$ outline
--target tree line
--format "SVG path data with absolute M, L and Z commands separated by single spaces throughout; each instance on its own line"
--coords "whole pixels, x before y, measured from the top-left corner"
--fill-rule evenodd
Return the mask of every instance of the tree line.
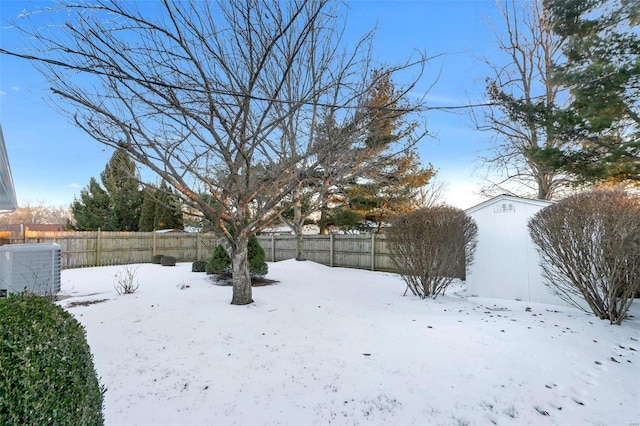
M 398 114 L 383 113 L 387 116 L 383 119 L 371 118 L 372 123 L 367 134 L 367 144 L 372 147 L 360 174 L 351 176 L 325 193 L 308 198 L 298 206 L 290 207 L 270 224 L 274 226 L 285 224 L 302 236 L 301 227 L 305 224 L 318 224 L 321 234 L 335 229 L 344 232 L 380 232 L 384 225 L 398 215 L 426 205 L 419 196 L 436 173 L 432 165 L 423 167 L 414 146 L 408 146 L 398 150 L 397 146 L 417 123 L 405 123 Z M 136 165 L 121 148 L 113 154 L 100 177 L 102 185 L 93 177 L 70 207 L 74 218 L 73 229 L 88 231 L 99 229 L 109 231 L 148 231 L 189 226 L 193 229 L 206 232 L 213 228 L 198 212 L 190 212 L 164 181 L 157 187 L 142 183 Z M 369 107 L 382 109 L 391 98 L 395 88 L 389 77 L 385 76 L 371 90 L 364 102 Z M 312 184 L 298 189 L 309 193 L 315 192 Z M 298 259 L 304 255 L 300 251 Z
M 129 158 L 123 150 L 117 150 L 112 156 L 100 176 L 102 185 L 92 176 L 87 187 L 81 190 L 79 197 L 75 199 L 71 205 L 71 210 L 73 217 L 72 229 L 82 231 L 135 231 L 146 232 L 163 229 L 183 229 L 184 225 L 181 202 L 164 181 L 157 187 L 150 184 L 141 185 L 135 163 Z

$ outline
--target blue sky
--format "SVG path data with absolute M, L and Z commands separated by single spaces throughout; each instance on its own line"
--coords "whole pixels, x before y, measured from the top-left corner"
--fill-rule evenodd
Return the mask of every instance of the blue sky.
M 349 32 L 355 35 L 377 26 L 375 41 L 375 55 L 380 62 L 394 63 L 408 56 L 416 49 L 426 51 L 429 56 L 445 54 L 430 62 L 418 91 L 425 91 L 438 78 L 427 97 L 428 106 L 452 106 L 482 101 L 485 81 L 490 72 L 483 62 L 484 57 L 494 58 L 498 55 L 492 21 L 496 20 L 496 3 L 491 0 L 354 0 L 349 2 Z M 92 176 L 98 178 L 112 153 L 78 129 L 52 107 L 46 82 L 28 61 L 2 55 L 0 59 L 0 119 L 19 203 L 41 203 L 53 206 L 69 205 Z M 424 115 L 426 126 L 436 138 L 425 138 L 418 148 L 423 163 L 431 163 L 439 172 L 439 179 L 447 183 L 446 202 L 461 208 L 469 207 L 484 199 L 479 196 L 481 173 L 475 170 L 479 165 L 478 158 L 487 147 L 490 135 L 474 130 L 467 110 L 456 113 L 431 111 Z M 27 41 L 7 23 L 23 10 L 46 4 L 42 2 L 3 0 L 0 4 L 0 44 L 8 49 L 24 46 Z

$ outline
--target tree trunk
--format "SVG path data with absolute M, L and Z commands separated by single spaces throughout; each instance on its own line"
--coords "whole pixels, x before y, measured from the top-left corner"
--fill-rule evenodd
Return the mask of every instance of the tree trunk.
M 550 200 L 552 197 L 551 186 L 551 182 L 553 179 L 552 175 L 540 171 L 537 177 L 538 193 L 538 199 L 545 200 Z
M 253 303 L 252 296 L 252 290 L 248 259 L 248 237 L 245 235 L 240 235 L 236 240 L 236 246 L 232 256 L 233 272 L 233 295 L 231 304 L 236 305 L 244 305 Z
M 296 261 L 307 261 L 304 255 L 303 246 L 303 236 L 302 232 L 304 220 L 301 209 L 299 201 L 294 207 L 294 218 L 293 222 L 294 228 L 294 233 L 296 237 Z
M 306 257 L 304 256 L 303 245 L 303 236 L 301 230 L 299 231 L 301 232 L 296 232 L 296 256 L 295 260 L 298 261 L 306 261 Z

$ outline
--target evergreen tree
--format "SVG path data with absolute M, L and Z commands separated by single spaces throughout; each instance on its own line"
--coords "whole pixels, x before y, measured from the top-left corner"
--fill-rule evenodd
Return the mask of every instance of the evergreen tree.
M 265 255 L 264 251 L 255 235 L 254 235 L 249 238 L 248 245 L 248 249 L 249 269 L 252 275 L 261 276 L 265 276 L 268 272 L 268 266 L 265 260 Z
M 392 145 L 400 143 L 408 143 L 415 123 L 406 123 L 399 112 L 398 103 L 393 99 L 398 99 L 394 85 L 388 74 L 373 73 L 377 83 L 372 89 L 362 111 L 366 115 L 367 129 L 365 136 L 365 145 L 371 153 L 365 173 L 353 179 L 351 184 L 342 187 L 342 194 L 332 194 L 342 199 L 342 203 L 334 208 L 328 217 L 323 217 L 323 223 L 329 223 L 344 230 L 369 230 L 373 227 L 378 233 L 386 221 L 390 221 L 394 216 L 414 209 L 417 205 L 418 191 L 426 185 L 435 173 L 432 166 L 423 167 L 415 150 L 410 146 L 399 152 L 392 152 Z
M 102 229 L 107 231 L 111 212 L 111 202 L 108 194 L 92 176 L 88 186 L 82 189 L 80 193 L 80 199 L 75 199 L 71 206 L 71 209 L 76 222 L 75 226 L 78 230 L 87 231 Z
M 375 226 L 376 232 L 380 232 L 382 227 L 396 216 L 408 212 L 417 208 L 419 190 L 426 185 L 435 173 L 432 167 L 423 168 L 416 153 L 412 150 L 408 150 L 400 156 L 391 158 L 377 170 L 377 174 L 369 176 L 367 181 L 352 186 L 347 193 L 348 201 L 345 207 L 352 211 L 358 219 L 358 223 L 370 224 L 366 227 Z
M 123 150 L 117 150 L 110 159 L 101 175 L 101 179 L 106 190 L 110 197 L 112 208 L 108 223 L 108 229 L 115 231 L 137 231 L 139 225 L 141 205 L 143 200 L 143 195 L 139 187 L 136 165 Z
M 184 229 L 184 224 L 182 216 L 181 204 L 180 200 L 176 197 L 166 183 L 163 181 L 156 193 L 156 204 L 154 220 L 155 229 Z
M 210 220 L 203 216 L 201 211 L 192 207 L 186 206 L 183 205 L 183 223 L 186 228 L 190 228 L 198 230 L 198 232 L 210 232 L 215 228 Z M 217 202 L 210 194 L 204 194 L 200 197 L 210 206 L 215 206 Z
M 564 61 L 555 63 L 554 76 L 555 80 L 569 89 L 573 99 L 568 111 L 573 114 L 571 120 L 560 122 L 562 134 L 578 141 L 577 148 L 546 150 L 538 154 L 552 167 L 575 174 L 584 182 L 640 182 L 640 37 L 637 31 L 629 31 L 640 23 L 640 7 L 637 0 L 545 0 L 545 5 L 550 9 L 552 28 L 557 33 L 568 40 L 563 49 Z
M 92 177 L 88 186 L 81 191 L 80 200 L 74 200 L 71 209 L 79 230 L 130 231 L 138 231 L 138 226 L 142 196 L 136 176 L 136 170 L 135 163 L 128 157 L 124 151 L 118 150 L 113 155 L 100 176 L 105 189 Z
M 174 195 L 164 180 L 158 188 L 148 185 L 144 192 L 138 229 L 142 232 L 149 232 L 162 229 L 183 229 L 184 227 L 180 200 Z
M 156 196 L 156 190 L 152 186 L 148 186 L 144 191 L 143 200 L 141 208 L 138 229 L 141 232 L 149 232 L 153 231 L 155 226 Z

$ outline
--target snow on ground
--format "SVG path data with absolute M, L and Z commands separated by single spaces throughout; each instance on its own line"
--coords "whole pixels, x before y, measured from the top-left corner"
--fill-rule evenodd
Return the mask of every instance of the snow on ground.
M 114 275 L 125 266 L 67 270 L 62 273 L 63 293 L 72 297 L 60 302 L 85 326 L 99 376 L 106 387 L 105 416 L 107 425 L 178 425 L 259 424 L 324 425 L 328 424 L 543 425 L 637 425 L 640 419 L 640 309 L 634 305 L 634 318 L 617 327 L 572 308 L 494 299 L 466 298 L 460 283 L 435 301 L 403 295 L 405 284 L 394 274 L 326 267 L 315 263 L 290 261 L 270 263 L 268 277 L 279 283 L 253 289 L 255 303 L 243 307 L 230 305 L 232 288 L 214 285 L 203 273 L 192 273 L 187 262 L 169 268 L 154 264 L 134 265 L 140 286 L 136 294 L 119 296 L 113 288 Z M 86 306 L 77 302 L 103 300 Z

